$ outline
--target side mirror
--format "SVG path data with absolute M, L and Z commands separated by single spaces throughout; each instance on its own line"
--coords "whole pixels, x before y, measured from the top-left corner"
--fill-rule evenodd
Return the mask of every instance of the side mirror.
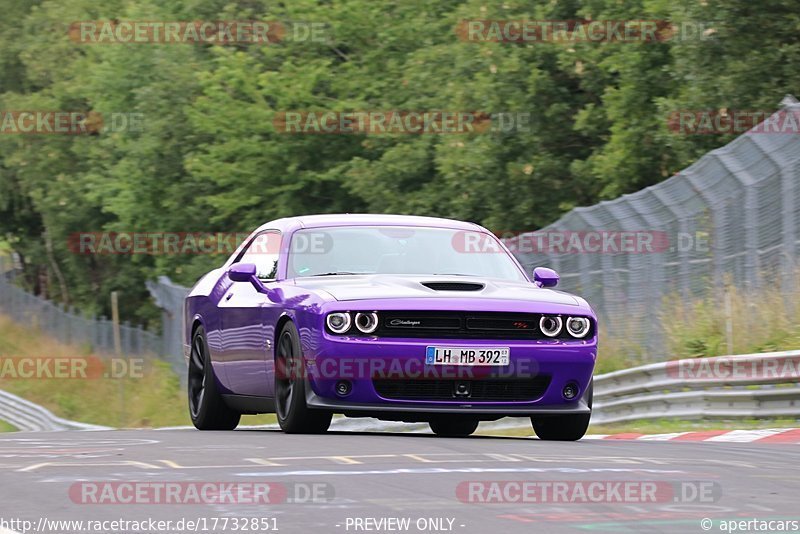
M 540 287 L 555 287 L 558 283 L 560 279 L 559 275 L 554 270 L 544 267 L 536 267 L 533 272 L 534 282 Z
M 257 269 L 255 264 L 249 263 L 237 263 L 232 265 L 228 271 L 228 275 L 231 280 L 235 282 L 251 282 L 256 275 Z
M 235 282 L 248 282 L 252 284 L 258 292 L 265 294 L 273 302 L 282 302 L 283 298 L 282 290 L 278 288 L 268 288 L 257 276 L 257 268 L 255 264 L 249 263 L 238 263 L 231 265 L 227 273 L 229 278 Z

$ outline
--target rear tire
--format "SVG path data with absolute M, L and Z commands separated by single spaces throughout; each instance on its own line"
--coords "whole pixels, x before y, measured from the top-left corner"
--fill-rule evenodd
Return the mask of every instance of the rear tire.
M 447 419 L 433 420 L 429 422 L 430 428 L 437 436 L 444 437 L 465 437 L 470 435 L 477 429 L 479 422 L 477 419 L 466 419 L 454 418 L 452 419 Z
M 581 439 L 585 435 L 588 428 L 591 417 L 591 412 L 587 414 L 579 414 L 531 418 L 532 426 L 535 433 L 541 440 L 570 441 L 576 441 Z M 590 409 L 592 405 L 593 389 L 593 379 L 584 395 L 584 397 Z
M 229 409 L 218 392 L 216 380 L 210 358 L 210 353 L 206 339 L 204 328 L 201 326 L 196 329 L 192 339 L 191 351 L 188 372 L 188 396 L 190 417 L 195 427 L 199 430 L 232 430 L 236 428 L 242 415 Z
M 301 346 L 298 331 L 293 322 L 287 322 L 281 331 L 276 345 L 275 360 L 275 395 L 276 413 L 279 425 L 285 433 L 325 433 L 329 427 L 332 419 L 332 412 L 308 408 L 306 401 L 306 384 Z

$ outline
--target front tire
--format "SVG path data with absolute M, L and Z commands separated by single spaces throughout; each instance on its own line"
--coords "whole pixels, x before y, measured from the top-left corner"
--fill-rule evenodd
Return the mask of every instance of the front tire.
M 444 437 L 465 437 L 470 435 L 477 429 L 479 422 L 477 419 L 464 419 L 455 418 L 451 419 L 437 419 L 429 422 L 431 429 L 437 436 Z
M 535 433 L 539 439 L 545 440 L 564 441 L 576 441 L 581 439 L 585 435 L 588 428 L 591 417 L 591 412 L 587 414 L 578 414 L 531 418 L 532 426 Z M 592 408 L 593 388 L 593 379 L 588 387 L 584 397 L 590 409 Z
M 194 426 L 199 430 L 232 430 L 236 428 L 242 415 L 228 408 L 218 391 L 215 377 L 212 366 L 204 329 L 201 325 L 196 330 L 193 336 L 188 371 L 188 396 L 190 417 Z
M 329 428 L 332 418 L 332 412 L 308 408 L 306 401 L 306 385 L 301 345 L 297 329 L 292 322 L 287 322 L 281 331 L 276 347 L 275 362 L 275 400 L 278 423 L 282 430 L 287 433 L 323 433 Z

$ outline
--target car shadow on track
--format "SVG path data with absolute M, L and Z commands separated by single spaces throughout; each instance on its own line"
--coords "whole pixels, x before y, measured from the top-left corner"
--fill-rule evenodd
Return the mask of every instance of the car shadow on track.
M 361 436 L 417 438 L 421 438 L 438 440 L 445 439 L 468 440 L 494 440 L 517 441 L 540 441 L 534 436 L 514 436 L 484 435 L 480 434 L 463 437 L 441 437 L 431 433 L 415 432 L 364 431 L 331 430 L 323 434 L 306 434 L 306 436 Z M 279 434 L 283 433 L 280 429 L 239 428 L 236 432 L 270 433 Z

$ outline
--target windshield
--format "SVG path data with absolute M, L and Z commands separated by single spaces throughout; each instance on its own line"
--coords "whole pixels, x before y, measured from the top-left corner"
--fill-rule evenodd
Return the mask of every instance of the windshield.
M 494 236 L 485 233 L 433 227 L 359 226 L 353 227 L 318 228 L 297 231 L 292 238 L 287 275 L 290 278 L 311 276 L 360 274 L 435 275 L 472 276 L 521 281 L 525 280 L 523 273 Z

